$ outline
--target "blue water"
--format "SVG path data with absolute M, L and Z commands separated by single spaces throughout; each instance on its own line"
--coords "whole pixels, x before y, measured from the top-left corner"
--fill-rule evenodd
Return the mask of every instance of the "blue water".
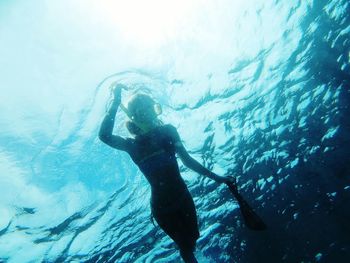
M 162 1 L 149 1 L 146 5 L 133 1 L 123 10 L 121 1 L 92 1 L 1 0 L 0 9 L 0 262 L 182 262 L 174 244 L 150 219 L 149 203 L 150 187 L 127 155 L 109 148 L 98 140 L 97 133 L 109 99 L 109 85 L 116 80 L 153 95 L 163 106 L 162 121 L 175 125 L 191 155 L 206 166 L 219 174 L 235 174 L 243 195 L 268 225 L 268 231 L 254 232 L 244 225 L 237 204 L 225 187 L 219 186 L 180 165 L 182 173 L 196 204 L 201 235 L 197 246 L 199 262 L 348 262 L 350 258 L 350 118 L 350 15 L 350 2 L 345 0 L 320 1 L 227 1 L 193 1 L 190 6 L 176 7 L 186 2 L 174 2 L 167 8 Z M 115 132 L 129 137 L 124 124 L 126 117 L 118 112 Z M 125 103 L 131 91 L 125 91 L 122 99 Z

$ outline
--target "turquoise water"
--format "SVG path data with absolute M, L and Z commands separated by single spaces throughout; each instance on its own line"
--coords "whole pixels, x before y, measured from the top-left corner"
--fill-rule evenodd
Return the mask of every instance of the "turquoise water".
M 213 1 L 128 1 L 45 1 L 1 0 L 0 5 L 0 257 L 0 262 L 181 262 L 176 248 L 169 238 L 150 221 L 149 201 L 150 191 L 146 181 L 127 156 L 104 145 L 96 136 L 109 100 L 109 85 L 116 80 L 153 95 L 163 106 L 162 120 L 175 126 L 192 156 L 217 173 L 235 175 L 243 195 L 268 224 L 268 231 L 255 232 L 245 228 L 237 204 L 226 189 L 180 166 L 196 205 L 201 236 L 197 244 L 199 262 L 346 262 L 350 260 L 350 216 L 348 206 L 350 199 L 350 124 L 349 115 L 350 53 L 350 9 L 348 1 Z M 123 113 L 118 113 L 115 132 L 129 137 L 124 125 L 126 118 Z M 126 102 L 131 91 L 124 91 L 122 101 Z

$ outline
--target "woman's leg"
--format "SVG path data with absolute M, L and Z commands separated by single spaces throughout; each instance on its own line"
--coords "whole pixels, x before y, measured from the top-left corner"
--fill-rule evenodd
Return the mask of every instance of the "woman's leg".
M 195 245 L 199 235 L 195 233 L 199 231 L 196 229 L 189 229 L 192 224 L 186 224 L 186 219 L 183 214 L 179 213 L 172 213 L 170 214 L 166 214 L 166 216 L 161 216 L 160 218 L 155 216 L 156 221 L 159 225 L 170 238 L 174 240 L 174 242 L 179 246 L 180 254 L 185 263 L 196 263 L 198 262 L 195 257 L 193 253 L 195 249 Z
M 189 250 L 185 250 L 180 248 L 180 254 L 185 263 L 198 263 L 198 262 L 195 257 L 193 253 L 193 251 Z
M 178 246 L 180 250 L 180 254 L 183 259 L 186 263 L 196 263 L 197 261 L 193 253 L 195 249 L 196 241 L 199 236 L 196 211 L 192 198 L 188 198 L 179 209 L 173 212 L 169 213 L 157 213 L 155 210 L 153 214 L 156 220 L 159 225 L 164 231 L 167 234 L 173 239 Z

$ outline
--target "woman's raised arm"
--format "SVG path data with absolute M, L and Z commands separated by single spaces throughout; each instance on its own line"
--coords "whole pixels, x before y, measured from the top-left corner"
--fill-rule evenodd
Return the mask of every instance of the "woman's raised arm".
M 110 146 L 119 150 L 127 151 L 127 153 L 130 149 L 130 143 L 125 139 L 119 136 L 115 135 L 113 135 L 113 130 L 116 114 L 119 106 L 121 102 L 121 91 L 124 86 L 120 84 L 117 84 L 114 89 L 113 91 L 114 97 L 112 102 L 101 124 L 99 131 L 99 139 L 106 144 Z

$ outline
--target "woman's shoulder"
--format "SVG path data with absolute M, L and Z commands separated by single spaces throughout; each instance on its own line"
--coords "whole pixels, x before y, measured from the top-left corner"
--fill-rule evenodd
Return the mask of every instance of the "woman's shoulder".
M 162 127 L 162 129 L 167 131 L 174 132 L 174 131 L 177 132 L 177 129 L 171 124 L 164 124 L 160 127 Z
M 171 124 L 165 124 L 161 127 L 163 127 L 164 131 L 174 139 L 177 140 L 179 139 L 179 135 L 176 128 Z

